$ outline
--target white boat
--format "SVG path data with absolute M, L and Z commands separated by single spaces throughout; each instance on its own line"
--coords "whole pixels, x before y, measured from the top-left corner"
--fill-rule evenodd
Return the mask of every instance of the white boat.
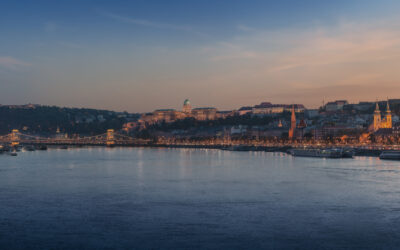
M 385 160 L 400 160 L 400 151 L 384 151 L 380 154 L 379 158 Z

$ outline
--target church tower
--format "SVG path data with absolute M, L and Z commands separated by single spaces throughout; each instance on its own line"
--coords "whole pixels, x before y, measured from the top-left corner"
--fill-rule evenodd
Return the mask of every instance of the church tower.
M 387 100 L 387 105 L 385 117 L 385 122 L 384 127 L 387 128 L 392 128 L 392 117 L 390 108 L 389 104 L 389 100 Z
M 381 127 L 381 115 L 378 102 L 376 102 L 376 108 L 373 115 L 373 130 L 376 131 Z
M 289 139 L 293 139 L 295 133 L 296 125 L 296 121 L 295 112 L 294 105 L 292 106 L 291 117 L 291 126 L 288 134 L 289 138 Z

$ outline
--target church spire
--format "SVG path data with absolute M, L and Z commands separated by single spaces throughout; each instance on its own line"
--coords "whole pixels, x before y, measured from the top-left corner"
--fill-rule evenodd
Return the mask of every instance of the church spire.
M 292 105 L 291 116 L 291 126 L 289 130 L 289 139 L 293 139 L 296 127 L 296 121 L 295 110 L 294 105 Z
M 374 112 L 376 113 L 380 113 L 380 110 L 379 105 L 377 100 L 376 102 L 376 107 Z
M 389 113 L 391 112 L 389 103 L 389 99 L 387 99 L 387 103 L 386 112 Z
M 390 108 L 389 104 L 389 100 L 387 100 L 387 104 L 385 118 L 385 122 L 384 127 L 387 128 L 392 128 L 392 117 Z
M 381 120 L 381 115 L 379 107 L 378 101 L 376 101 L 376 106 L 373 116 L 373 131 L 376 131 L 381 128 L 382 125 Z
M 293 126 L 293 122 L 294 124 L 296 122 L 295 111 L 294 105 L 292 105 L 291 116 L 291 121 Z

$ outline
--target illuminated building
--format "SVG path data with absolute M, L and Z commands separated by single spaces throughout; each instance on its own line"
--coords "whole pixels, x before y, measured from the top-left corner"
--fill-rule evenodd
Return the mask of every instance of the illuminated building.
M 379 108 L 378 102 L 376 102 L 376 106 L 373 116 L 373 130 L 376 131 L 380 128 L 381 124 L 381 114 Z
M 190 114 L 192 110 L 190 102 L 187 98 L 184 102 L 183 106 L 183 110 L 182 111 L 187 114 Z
M 383 122 L 381 127 L 384 128 L 392 128 L 392 117 L 390 108 L 389 103 L 389 101 L 387 101 L 387 106 L 385 116 L 384 122 Z
M 256 105 L 252 108 L 252 113 L 257 115 L 273 114 L 277 114 L 281 113 L 285 111 L 291 111 L 292 108 L 294 108 L 296 113 L 297 112 L 303 112 L 305 109 L 304 105 L 300 104 L 286 105 L 288 104 L 273 104 L 269 102 L 263 102 L 262 104 Z
M 392 117 L 390 108 L 389 103 L 389 101 L 387 101 L 387 105 L 385 115 L 386 116 L 382 119 L 380 110 L 378 102 L 376 103 L 376 107 L 373 116 L 373 130 L 374 132 L 377 131 L 382 128 L 392 128 Z
M 192 110 L 192 116 L 197 120 L 212 120 L 217 118 L 217 109 L 215 108 L 210 107 L 207 107 L 203 108 L 196 108 Z
M 182 112 L 174 110 L 175 109 L 160 109 L 153 112 L 153 115 L 156 121 L 172 122 L 176 120 L 182 119 L 185 118 L 185 114 L 182 113 Z
M 252 112 L 253 107 L 242 107 L 238 110 L 238 114 L 240 115 L 244 115 Z
M 151 113 L 146 113 L 142 115 L 138 122 L 137 126 L 143 128 L 149 125 L 164 122 L 168 123 L 187 118 L 191 117 L 197 120 L 213 120 L 222 117 L 226 117 L 234 113 L 230 111 L 223 112 L 219 112 L 216 108 L 209 107 L 192 109 L 190 102 L 187 98 L 184 102 L 182 111 L 178 111 L 174 109 L 158 109 Z

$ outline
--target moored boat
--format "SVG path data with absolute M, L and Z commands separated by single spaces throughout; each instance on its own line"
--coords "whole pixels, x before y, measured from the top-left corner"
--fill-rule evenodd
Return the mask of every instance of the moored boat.
M 11 156 L 17 156 L 17 152 L 16 151 L 12 151 L 7 153 Z
M 380 159 L 387 160 L 400 160 L 400 151 L 383 151 L 379 156 Z
M 309 148 L 294 148 L 289 151 L 290 154 L 294 156 L 305 157 L 309 157 L 328 158 L 341 158 L 343 157 L 342 152 L 341 150 L 335 149 L 329 149 Z
M 45 145 L 40 145 L 40 147 L 39 145 L 37 149 L 40 150 L 47 150 L 47 146 Z

